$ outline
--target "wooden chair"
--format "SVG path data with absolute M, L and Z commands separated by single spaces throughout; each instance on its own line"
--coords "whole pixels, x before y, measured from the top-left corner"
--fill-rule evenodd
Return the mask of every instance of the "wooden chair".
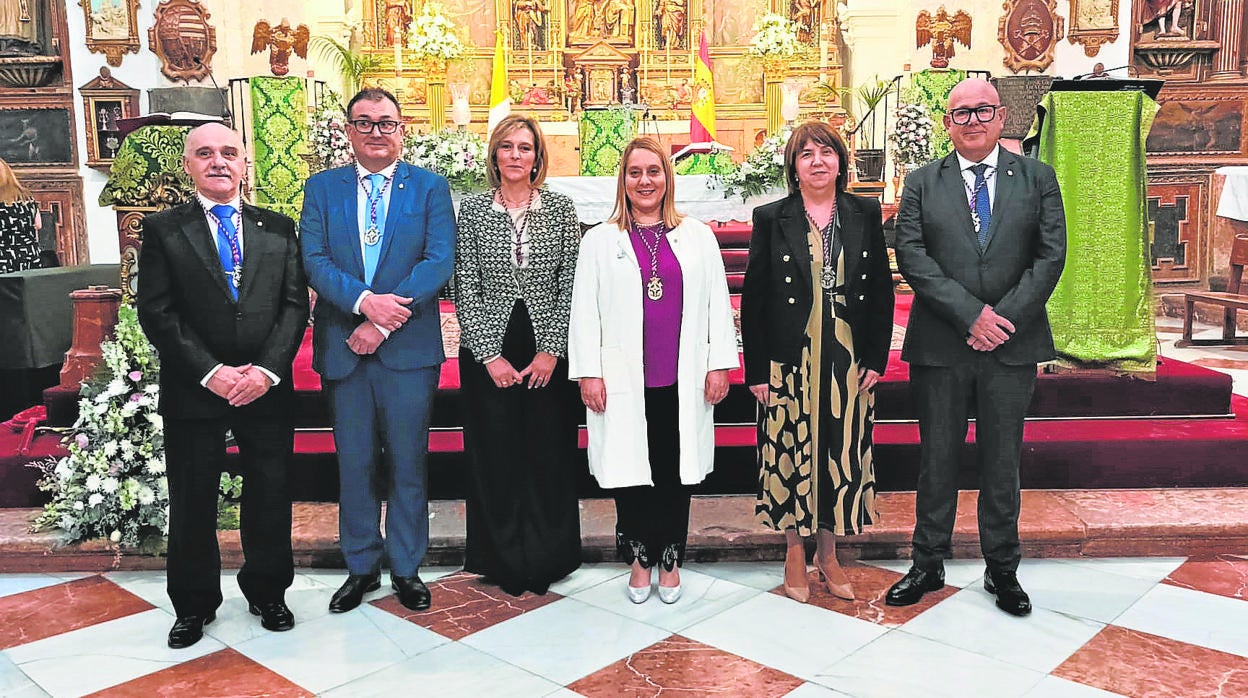
M 1236 318 L 1238 310 L 1248 310 L 1248 295 L 1241 292 L 1245 264 L 1248 265 L 1248 235 L 1235 236 L 1230 255 L 1230 272 L 1226 292 L 1188 292 L 1184 294 L 1185 306 L 1185 315 L 1183 337 L 1174 345 L 1178 347 L 1195 346 L 1248 345 L 1248 336 L 1236 336 Z M 1217 339 L 1192 339 L 1196 302 L 1224 307 L 1223 330 L 1222 337 Z

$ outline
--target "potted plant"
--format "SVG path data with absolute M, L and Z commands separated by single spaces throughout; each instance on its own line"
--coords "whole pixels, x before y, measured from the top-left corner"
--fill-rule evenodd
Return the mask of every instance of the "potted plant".
M 851 136 L 858 136 L 861 132 L 862 136 L 855 139 L 855 143 L 864 143 L 870 147 L 855 147 L 855 167 L 859 181 L 874 182 L 882 182 L 885 156 L 884 148 L 876 148 L 877 122 L 876 110 L 893 89 L 893 82 L 880 79 L 877 74 L 871 81 L 859 85 L 855 88 L 842 88 L 842 94 L 846 97 L 845 104 L 851 115 L 855 115 L 853 106 L 855 101 L 861 105 L 860 115 L 856 119 L 858 123 Z
M 353 51 L 350 46 L 330 37 L 317 35 L 310 38 L 309 46 L 318 59 L 326 63 L 342 77 L 344 93 L 354 95 L 360 88 L 362 79 L 365 74 L 379 71 L 382 61 L 377 55 Z

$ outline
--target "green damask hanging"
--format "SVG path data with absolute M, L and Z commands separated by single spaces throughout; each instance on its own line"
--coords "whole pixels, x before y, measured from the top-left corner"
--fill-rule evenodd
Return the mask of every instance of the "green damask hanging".
M 254 197 L 257 205 L 282 213 L 297 220 L 302 209 L 303 185 L 309 175 L 307 162 L 303 156 L 307 151 L 307 107 L 305 81 L 301 78 L 252 77 L 250 81 L 252 100 L 252 127 L 254 143 L 255 170 Z
M 924 70 L 911 75 L 911 86 L 903 92 L 903 102 L 911 104 L 921 104 L 926 106 L 933 122 L 932 151 L 933 160 L 942 158 L 952 152 L 952 144 L 943 125 L 943 117 L 946 111 L 949 94 L 956 85 L 967 77 L 967 72 L 960 70 Z

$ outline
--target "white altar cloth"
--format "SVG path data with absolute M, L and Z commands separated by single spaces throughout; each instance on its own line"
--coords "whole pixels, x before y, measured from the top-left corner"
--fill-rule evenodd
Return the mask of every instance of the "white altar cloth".
M 752 197 L 743 202 L 738 195 L 725 199 L 723 188 L 712 184 L 710 175 L 689 175 L 675 177 L 676 208 L 679 212 L 702 221 L 751 221 L 754 207 L 782 198 L 785 191 L 778 189 L 762 196 Z M 551 190 L 565 194 L 572 199 L 576 206 L 578 217 L 583 223 L 597 223 L 609 218 L 614 208 L 617 184 L 617 178 L 613 176 L 548 177 L 546 182 Z
M 1215 174 L 1224 175 L 1226 179 L 1217 210 L 1217 216 L 1248 222 L 1248 166 L 1228 166 L 1216 169 Z

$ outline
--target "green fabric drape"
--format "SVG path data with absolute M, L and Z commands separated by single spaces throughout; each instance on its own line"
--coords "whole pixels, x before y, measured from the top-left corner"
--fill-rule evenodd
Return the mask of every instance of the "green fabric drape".
M 1039 104 L 1041 114 L 1028 139 L 1038 138 L 1038 158 L 1054 167 L 1062 192 L 1067 225 L 1067 252 L 1065 270 L 1047 307 L 1059 357 L 1073 362 L 1094 363 L 1123 371 L 1150 372 L 1156 369 L 1156 342 L 1147 215 L 1145 141 L 1158 107 L 1155 102 L 1139 91 L 1051 92 Z
M 309 175 L 308 164 L 303 155 L 307 150 L 307 99 L 304 80 L 300 78 L 252 77 L 250 81 L 251 89 L 256 180 L 254 194 L 257 205 L 279 212 L 298 220 L 302 209 L 303 185 Z
M 181 165 L 185 141 L 189 126 L 147 125 L 127 135 L 123 141 L 112 164 L 108 180 L 98 199 L 99 205 L 137 207 L 153 206 L 162 207 L 179 204 L 189 199 L 194 191 L 193 184 Z
M 943 125 L 943 117 L 946 111 L 948 95 L 956 85 L 967 77 L 967 72 L 959 70 L 928 69 L 912 74 L 910 87 L 904 91 L 903 102 L 909 104 L 921 104 L 927 107 L 933 121 L 932 154 L 934 159 L 941 158 L 952 152 L 952 144 Z
M 616 174 L 620 159 L 624 148 L 637 132 L 637 122 L 632 109 L 605 109 L 581 111 L 579 126 L 580 156 L 580 176 L 607 176 Z

